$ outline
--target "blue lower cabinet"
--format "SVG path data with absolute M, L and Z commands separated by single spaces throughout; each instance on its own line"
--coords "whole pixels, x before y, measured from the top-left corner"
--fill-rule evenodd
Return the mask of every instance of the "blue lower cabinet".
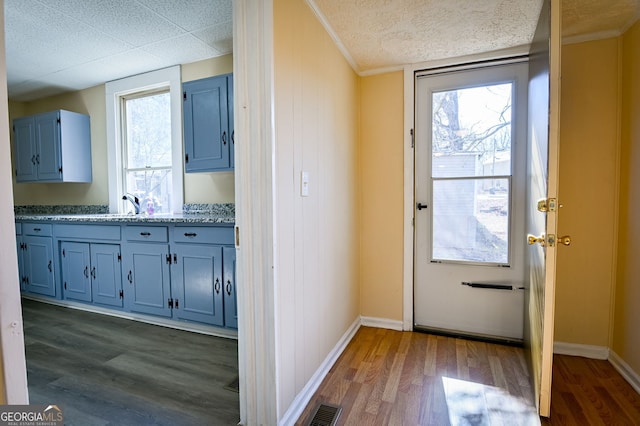
M 177 244 L 172 247 L 174 251 L 173 262 L 171 270 L 173 305 L 173 315 L 178 319 L 195 321 L 220 326 L 224 325 L 223 297 L 222 250 L 221 246 Z
M 237 329 L 238 323 L 238 316 L 236 290 L 236 251 L 235 247 L 224 247 L 223 252 L 223 265 L 224 277 L 223 281 L 224 287 L 224 301 L 225 323 L 225 327 Z
M 93 302 L 104 305 L 116 307 L 122 307 L 124 298 L 122 284 L 121 261 L 120 246 L 113 244 L 91 244 L 90 250 L 91 262 L 91 290 L 93 297 Z
M 76 300 L 88 302 L 92 301 L 91 283 L 90 274 L 90 244 L 77 242 L 61 242 L 60 250 L 62 273 L 62 290 L 64 299 Z
M 62 241 L 60 245 L 60 260 L 62 268 L 62 290 L 64 299 L 91 302 L 117 307 L 123 307 L 122 280 L 120 262 L 120 246 L 116 244 L 110 244 L 75 242 Z
M 130 311 L 167 317 L 172 317 L 170 282 L 170 258 L 167 244 L 140 243 L 127 243 L 123 247 L 123 266 L 122 271 L 125 308 Z
M 51 237 L 35 236 L 26 235 L 22 237 L 23 247 L 22 257 L 25 280 L 24 287 L 26 291 L 31 293 L 56 297 L 56 292 L 54 275 L 53 252 L 53 242 Z

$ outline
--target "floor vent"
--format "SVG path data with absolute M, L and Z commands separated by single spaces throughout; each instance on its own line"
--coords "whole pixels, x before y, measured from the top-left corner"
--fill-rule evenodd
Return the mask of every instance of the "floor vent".
M 315 411 L 315 413 L 313 417 L 307 426 L 335 426 L 342 410 L 342 407 L 326 404 L 319 404 Z

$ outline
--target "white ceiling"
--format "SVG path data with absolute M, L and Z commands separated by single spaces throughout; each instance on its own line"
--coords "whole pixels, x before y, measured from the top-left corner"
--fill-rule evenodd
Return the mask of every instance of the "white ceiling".
M 86 88 L 112 80 L 173 65 L 193 62 L 230 53 L 232 49 L 232 0 L 5 0 L 5 22 L 8 90 L 10 99 L 25 101 L 66 91 Z
M 232 0 L 4 0 L 5 14 L 8 91 L 11 100 L 26 101 L 66 91 L 82 89 L 116 79 L 148 71 L 223 55 L 232 52 Z M 357 72 L 364 73 L 403 65 L 526 46 L 531 39 L 543 0 L 307 0 L 332 34 Z M 575 40 L 619 35 L 640 17 L 640 0 L 563 0 L 563 36 Z

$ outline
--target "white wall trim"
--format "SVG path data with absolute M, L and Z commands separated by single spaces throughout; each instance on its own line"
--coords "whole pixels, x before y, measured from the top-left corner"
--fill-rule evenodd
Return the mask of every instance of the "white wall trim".
M 591 345 L 578 344 L 555 341 L 553 347 L 553 353 L 556 354 L 585 357 L 586 358 L 604 360 L 609 359 L 610 351 L 608 347 Z
M 317 5 L 314 0 L 306 0 L 306 2 L 312 10 L 321 24 L 334 42 L 336 46 L 341 53 L 345 59 L 349 64 L 356 74 L 360 75 L 360 71 L 355 61 L 344 44 L 343 43 L 320 9 Z
M 278 424 L 282 426 L 294 425 L 307 406 L 309 402 L 339 357 L 353 338 L 361 325 L 361 319 L 357 318 L 347 330 L 326 357 L 322 363 L 293 401 Z
M 640 375 L 636 372 L 618 355 L 612 350 L 610 350 L 608 360 L 614 367 L 625 379 L 634 389 L 636 392 L 640 393 Z
M 373 317 L 361 316 L 361 325 L 363 326 L 379 328 L 401 331 L 405 330 L 404 329 L 402 321 L 380 318 Z
M 123 187 L 122 162 L 122 136 L 120 131 L 121 125 L 121 106 L 120 99 L 126 95 L 146 90 L 169 87 L 170 94 L 172 155 L 172 182 L 171 213 L 181 213 L 184 200 L 183 167 L 182 108 L 181 66 L 174 66 L 105 83 L 107 153 L 108 167 L 109 211 L 114 212 L 121 212 L 125 204 L 121 200 Z
M 405 331 L 413 330 L 414 284 L 414 226 L 413 222 L 414 216 L 414 154 L 413 139 L 411 132 L 414 127 L 415 105 L 415 80 L 414 76 L 416 69 L 408 66 L 404 68 L 404 113 L 403 142 L 404 146 L 403 169 L 404 193 L 403 198 L 403 317 L 402 324 Z
M 277 369 L 277 314 L 275 304 L 277 299 L 276 270 L 276 244 L 274 169 L 275 148 L 273 58 L 273 0 L 234 0 L 233 5 L 233 33 L 235 146 L 235 188 L 237 251 L 237 279 L 244 284 L 237 289 L 238 312 L 238 345 L 240 424 L 249 425 L 272 425 L 277 423 L 278 413 L 279 375 Z

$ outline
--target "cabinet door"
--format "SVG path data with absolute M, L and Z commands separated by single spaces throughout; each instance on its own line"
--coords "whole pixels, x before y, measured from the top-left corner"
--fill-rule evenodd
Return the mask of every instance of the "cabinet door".
M 37 180 L 36 156 L 35 127 L 35 122 L 33 117 L 26 117 L 13 120 L 15 158 L 16 178 L 16 182 L 25 182 Z
M 23 236 L 23 242 L 25 246 L 23 253 L 23 264 L 25 269 L 26 285 L 26 289 L 28 292 L 51 296 L 56 296 L 54 275 L 53 256 L 53 245 L 51 237 L 28 236 Z
M 230 163 L 229 155 L 231 140 L 228 123 L 227 76 L 218 76 L 184 83 L 183 87 L 184 93 L 183 112 L 184 122 L 185 172 L 197 172 L 229 169 Z
M 37 152 L 38 178 L 40 180 L 53 181 L 62 181 L 62 167 L 61 154 L 60 131 L 59 113 L 55 111 L 50 113 L 40 114 L 35 117 L 36 148 Z
M 91 258 L 91 269 L 93 302 L 112 306 L 123 307 L 122 281 L 120 249 L 120 245 L 110 244 L 92 244 L 90 252 Z
M 90 248 L 89 243 L 67 242 L 60 243 L 60 255 L 62 271 L 63 295 L 65 299 L 85 301 L 90 302 L 92 298 L 90 272 Z
M 123 266 L 124 299 L 126 308 L 130 311 L 170 317 L 169 299 L 171 298 L 169 265 L 167 261 L 168 251 L 168 245 L 164 244 L 127 243 L 124 247 Z
M 189 244 L 176 244 L 176 261 L 172 266 L 172 280 L 174 303 L 174 314 L 176 318 L 202 322 L 222 326 L 224 321 L 223 312 L 222 253 L 222 247 L 216 246 Z
M 237 329 L 238 315 L 237 309 L 236 286 L 236 251 L 235 247 L 224 247 L 223 251 L 224 291 L 224 300 L 225 326 L 231 328 Z

